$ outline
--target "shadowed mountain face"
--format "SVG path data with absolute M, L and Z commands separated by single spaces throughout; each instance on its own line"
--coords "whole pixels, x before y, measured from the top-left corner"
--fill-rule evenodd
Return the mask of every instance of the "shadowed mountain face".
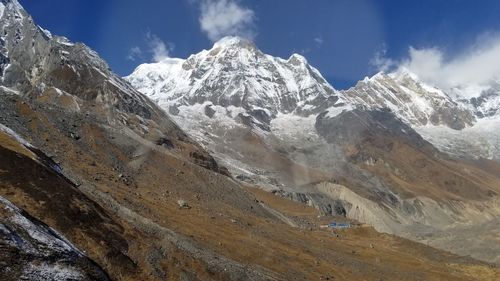
M 485 115 L 479 112 L 495 112 L 496 94 L 478 93 L 482 98 L 464 101 L 420 81 L 417 76 L 404 69 L 389 74 L 381 73 L 361 81 L 353 88 L 343 91 L 334 90 L 303 57 L 294 54 L 287 61 L 264 54 L 252 43 L 240 38 L 228 37 L 218 42 L 209 50 L 205 50 L 186 59 L 168 59 L 157 63 L 140 65 L 126 80 L 165 109 L 177 123 L 216 157 L 239 181 L 257 185 L 276 194 L 314 206 L 325 214 L 344 215 L 375 226 L 377 230 L 400 235 L 458 253 L 498 262 L 500 249 L 490 230 L 471 232 L 486 238 L 486 243 L 474 240 L 464 246 L 453 244 L 453 237 L 462 239 L 463 229 L 473 229 L 496 222 L 499 216 L 500 171 L 498 162 L 490 161 L 498 158 L 499 139 L 491 133 L 500 123 L 500 118 L 494 114 Z
M 315 209 L 278 197 L 237 181 L 196 140 L 208 141 L 217 147 L 217 156 L 232 155 L 222 161 L 234 172 L 234 177 L 264 187 L 284 186 L 282 195 L 310 201 L 313 205 L 354 218 L 382 218 L 386 228 L 397 226 L 399 222 L 378 209 L 369 195 L 377 194 L 395 203 L 391 184 L 387 184 L 354 161 L 347 161 L 344 146 L 330 143 L 315 130 L 289 138 L 277 116 L 294 113 L 289 122 L 306 122 L 313 130 L 317 115 L 333 104 L 335 109 L 346 109 L 333 98 L 328 98 L 328 84 L 298 56 L 284 62 L 266 57 L 250 43 L 240 45 L 261 60 L 266 58 L 290 72 L 296 67 L 301 73 L 288 90 L 298 97 L 271 99 L 282 106 L 279 110 L 267 113 L 267 104 L 259 103 L 254 94 L 242 95 L 242 106 L 248 105 L 248 111 L 239 111 L 237 102 L 229 106 L 221 94 L 219 105 L 203 106 L 187 98 L 177 105 L 179 118 L 201 109 L 187 129 L 191 135 L 185 134 L 160 107 L 109 70 L 106 64 L 88 47 L 51 34 L 37 26 L 16 1 L 2 1 L 0 21 L 3 36 L 1 41 L 0 126 L 0 209 L 1 237 L 0 260 L 6 281 L 29 278 L 43 271 L 49 280 L 85 279 L 140 280 L 317 280 L 325 279 L 450 280 L 490 279 L 498 276 L 498 269 L 469 258 L 463 258 L 394 236 L 378 233 L 372 228 L 345 217 L 319 217 Z M 319 227 L 333 220 L 350 221 L 354 227 L 335 234 Z M 305 137 L 310 137 L 309 147 L 291 147 Z M 237 125 L 228 129 L 225 122 L 212 122 L 220 117 Z M 322 115 L 325 126 L 336 126 L 329 116 Z M 318 159 L 329 165 L 325 168 L 310 161 L 319 154 Z M 326 101 L 315 112 L 306 105 Z M 373 207 L 374 215 L 359 211 L 362 206 Z M 249 166 L 248 175 L 239 172 L 243 164 Z M 368 192 L 371 186 L 381 186 L 378 193 Z M 222 115 L 220 109 L 225 106 L 233 112 Z M 237 69 L 243 65 L 229 66 L 222 72 Z M 308 86 L 299 91 L 292 91 L 298 84 Z M 303 97 L 313 97 L 305 103 L 298 102 Z M 206 126 L 203 130 L 193 131 L 194 126 Z M 22 244 L 11 244 L 13 236 Z M 277 134 L 263 134 L 266 128 Z M 486 182 L 490 175 L 481 174 Z M 306 132 L 301 126 L 294 126 L 298 130 Z
M 431 144 L 427 142 L 409 126 L 400 120 L 388 109 L 368 111 L 357 109 L 349 111 L 345 111 L 332 118 L 327 118 L 328 112 L 324 112 L 317 117 L 316 122 L 316 129 L 320 135 L 330 142 L 340 145 L 355 145 L 369 138 L 375 138 L 378 136 L 392 137 L 403 141 L 414 146 L 419 149 L 426 150 L 431 153 L 436 152 L 433 148 Z M 384 143 L 385 147 L 380 147 L 389 151 L 392 149 L 390 141 L 389 143 Z
M 84 195 L 67 179 L 61 174 L 59 167 L 42 153 L 30 146 L 24 146 L 10 135 L 0 132 L 0 190 L 3 195 L 26 209 L 20 209 L 4 198 L 0 198 L 1 210 L 1 243 L 6 247 L 2 249 L 1 259 L 4 265 L 0 273 L 2 280 L 16 280 L 24 278 L 34 280 L 67 280 L 71 278 L 78 280 L 109 280 L 106 274 L 92 261 L 85 257 L 84 253 L 66 240 L 78 241 L 87 240 L 86 248 L 89 252 L 91 247 L 101 247 L 103 255 L 107 256 L 108 261 L 123 269 L 133 272 L 138 269 L 126 254 L 129 245 L 122 236 L 123 228 L 107 214 L 105 210 Z M 49 222 L 53 228 L 46 225 L 38 219 Z M 39 218 L 37 219 L 28 214 L 25 210 Z M 66 237 L 57 232 L 54 228 L 63 233 Z
M 0 273 L 1 280 L 110 280 L 104 272 L 92 261 L 87 258 L 64 238 L 48 226 L 35 219 L 25 212 L 21 210 L 5 199 L 0 197 L 1 216 L 0 233 L 0 245 L 2 245 L 2 251 L 0 255 L 0 259 L 2 266 Z

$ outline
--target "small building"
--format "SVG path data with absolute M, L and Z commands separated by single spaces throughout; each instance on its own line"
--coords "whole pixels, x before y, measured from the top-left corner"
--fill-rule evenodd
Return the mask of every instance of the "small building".
M 351 226 L 351 224 L 349 223 L 342 223 L 332 222 L 328 224 L 328 227 L 333 228 L 350 228 Z

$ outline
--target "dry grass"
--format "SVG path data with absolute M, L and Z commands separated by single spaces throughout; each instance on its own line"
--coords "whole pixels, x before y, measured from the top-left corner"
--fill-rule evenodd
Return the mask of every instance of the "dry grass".
M 364 227 L 338 231 L 338 236 L 317 226 L 331 218 L 318 219 L 316 210 L 250 187 L 243 187 L 229 178 L 192 164 L 185 156 L 198 147 L 188 143 L 179 143 L 174 150 L 147 144 L 89 123 L 78 124 L 83 137 L 78 141 L 71 139 L 45 115 L 24 105 L 19 105 L 19 112 L 31 119 L 29 126 L 37 144 L 46 151 L 55 151 L 66 173 L 83 185 L 79 190 L 48 175 L 39 182 L 36 175 L 29 172 L 38 169 L 26 159 L 15 167 L 4 162 L 0 188 L 0 194 L 57 229 L 108 271 L 115 280 L 163 280 L 167 277 L 177 281 L 181 276 L 190 274 L 202 280 L 228 280 L 230 275 L 223 268 L 211 266 L 212 261 L 202 257 L 208 252 L 217 259 L 226 259 L 237 262 L 253 270 L 269 273 L 277 280 L 320 280 L 333 277 L 337 280 L 470 280 L 472 274 L 476 280 L 491 280 L 499 274 L 499 269 L 470 259 L 465 259 L 396 237 L 375 232 L 372 228 Z M 294 228 L 284 223 L 262 207 L 258 201 L 262 203 L 309 228 Z M 184 240 L 203 249 L 200 254 L 187 250 L 179 242 L 166 235 L 170 230 Z M 180 199 L 185 200 L 192 209 L 179 209 L 176 202 Z M 285 163 L 282 168 L 294 172 L 299 171 Z M 0 160 L 8 159 L 3 154 Z

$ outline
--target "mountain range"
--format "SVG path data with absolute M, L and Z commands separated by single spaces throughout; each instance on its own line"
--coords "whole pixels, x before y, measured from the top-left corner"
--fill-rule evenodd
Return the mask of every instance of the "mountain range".
M 417 130 L 435 145 L 449 153 L 465 157 L 498 159 L 498 140 L 488 136 L 489 127 L 497 128 L 500 102 L 500 88 L 497 83 L 492 82 L 490 87 L 477 92 L 473 98 L 463 99 L 454 92 L 447 93 L 436 87 L 419 80 L 417 76 L 403 67 L 392 73 L 380 73 L 360 81 L 352 88 L 340 91 L 331 86 L 314 67 L 308 64 L 306 59 L 300 55 L 294 54 L 286 60 L 265 54 L 257 48 L 253 42 L 237 37 L 226 37 L 215 43 L 213 48 L 191 56 L 187 60 L 169 58 L 157 63 L 140 65 L 132 74 L 124 78 L 175 117 L 182 107 L 203 106 L 210 118 L 219 109 L 230 111 L 231 119 L 240 120 L 266 131 L 270 131 L 270 121 L 280 119 L 278 115 L 309 117 L 327 110 L 339 113 L 343 110 L 352 108 L 379 109 L 386 108 L 391 110 L 397 117 Z M 462 131 L 478 130 L 483 143 L 479 145 L 476 138 L 462 140 L 463 144 L 447 147 L 425 132 L 433 129 L 455 133 Z M 459 141 L 456 137 L 448 141 Z
M 335 90 L 305 58 L 296 54 L 285 60 L 264 54 L 252 42 L 239 38 L 224 38 L 211 48 L 185 60 L 168 58 L 161 62 L 139 66 L 133 74 L 121 79 L 90 47 L 53 34 L 37 25 L 17 0 L 1 0 L 0 7 L 0 280 L 428 280 L 495 280 L 500 276 L 498 238 L 500 174 L 496 139 L 490 134 L 498 122 L 498 95 L 494 87 L 472 99 L 463 100 L 426 85 L 407 71 L 377 75 L 346 91 Z M 332 221 L 350 226 L 346 229 L 331 229 Z
M 302 56 L 294 54 L 286 60 L 265 54 L 250 41 L 236 37 L 226 37 L 215 43 L 212 49 L 202 51 L 185 60 L 169 58 L 157 63 L 139 65 L 126 80 L 169 113 L 175 122 L 216 157 L 240 181 L 259 186 L 269 191 L 317 207 L 323 214 L 342 215 L 374 226 L 377 230 L 398 235 L 461 254 L 468 254 L 487 261 L 498 260 L 498 249 L 490 251 L 496 240 L 470 242 L 458 245 L 456 239 L 471 239 L 479 233 L 488 236 L 499 229 L 489 226 L 498 224 L 498 174 L 499 145 L 500 113 L 498 105 L 500 94 L 495 84 L 472 99 L 464 99 L 422 81 L 407 69 L 401 68 L 391 73 L 382 72 L 358 82 L 353 88 L 338 91 Z M 464 229 L 482 229 L 470 232 L 465 238 Z M 484 224 L 490 230 L 482 231 Z

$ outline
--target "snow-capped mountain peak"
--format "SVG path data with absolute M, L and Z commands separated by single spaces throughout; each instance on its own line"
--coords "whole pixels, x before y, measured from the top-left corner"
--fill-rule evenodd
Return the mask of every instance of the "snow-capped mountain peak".
M 370 78 L 366 78 L 358 83 L 355 87 L 342 92 L 343 96 L 352 104 L 368 108 L 388 108 L 408 124 L 414 126 L 437 125 L 444 125 L 454 129 L 462 129 L 475 123 L 475 117 L 471 111 L 463 104 L 457 102 L 441 90 L 437 88 L 420 81 L 417 75 L 405 68 L 401 68 L 396 71 L 391 73 L 380 72 Z
M 226 36 L 214 43 L 213 48 L 213 49 L 218 48 L 241 48 L 253 50 L 257 50 L 257 48 L 254 42 L 250 40 L 241 37 L 235 36 Z
M 180 107 L 198 104 L 203 104 L 225 108 L 232 107 L 242 114 L 238 118 L 250 119 L 252 123 L 258 124 L 261 129 L 269 125 L 269 120 L 279 113 L 289 113 L 293 112 L 304 115 L 324 110 L 328 99 L 333 103 L 338 99 L 337 92 L 321 75 L 318 70 L 308 64 L 305 58 L 296 54 L 292 55 L 287 59 L 278 58 L 265 54 L 257 48 L 253 42 L 237 37 L 225 37 L 214 44 L 212 48 L 190 56 L 188 59 L 167 59 L 161 62 L 141 65 L 126 79 L 134 86 L 165 108 L 173 115 L 178 114 Z

